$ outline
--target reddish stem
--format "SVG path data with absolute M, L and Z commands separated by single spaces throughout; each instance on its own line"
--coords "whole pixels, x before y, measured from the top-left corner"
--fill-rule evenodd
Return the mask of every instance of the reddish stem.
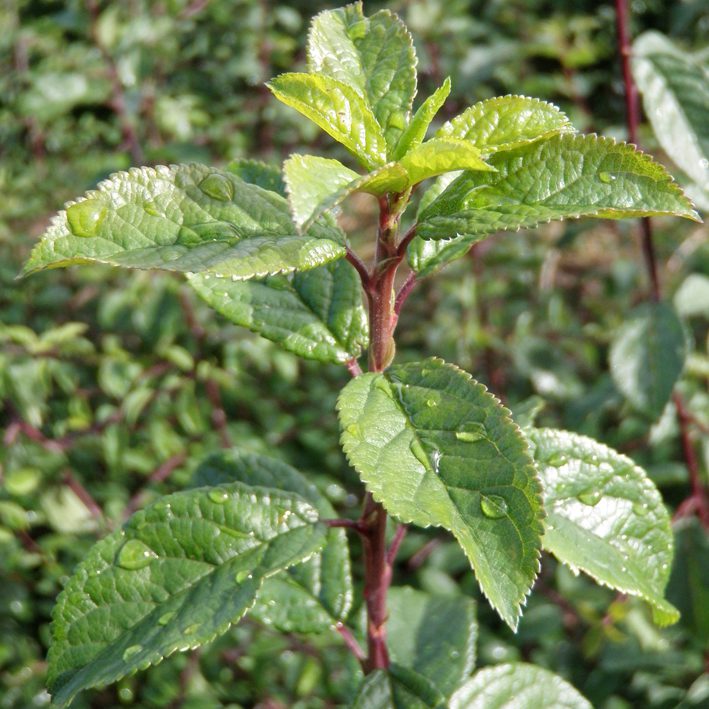
M 64 474 L 64 481 L 68 488 L 70 488 L 90 513 L 102 526 L 104 522 L 104 516 L 102 508 L 97 503 L 92 496 L 74 475 L 71 471 L 67 470 Z
M 366 660 L 366 655 L 353 635 L 349 628 L 339 621 L 335 626 L 336 631 L 339 633 L 348 648 L 357 659 L 362 663 Z

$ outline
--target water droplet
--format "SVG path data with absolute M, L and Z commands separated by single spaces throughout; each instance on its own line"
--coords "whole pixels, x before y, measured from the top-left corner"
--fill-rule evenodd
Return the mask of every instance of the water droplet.
M 220 489 L 214 489 L 209 491 L 208 495 L 209 499 L 217 504 L 222 504 L 226 503 L 229 498 L 229 495 L 227 491 Z
M 487 432 L 485 428 L 482 424 L 475 422 L 469 422 L 463 426 L 463 430 L 455 432 L 456 439 L 467 442 L 473 442 L 487 438 Z
M 74 204 L 67 208 L 66 213 L 68 223 L 72 233 L 76 236 L 86 238 L 96 236 L 98 230 L 106 214 L 106 207 L 102 202 L 96 199 L 90 199 Z
M 168 624 L 177 613 L 174 611 L 170 611 L 160 616 L 158 620 L 158 625 L 164 626 Z
M 198 233 L 189 227 L 182 225 L 179 230 L 175 244 L 176 243 L 185 246 L 192 246 L 203 242 Z
M 498 519 L 506 516 L 509 507 L 503 497 L 496 495 L 481 495 L 480 502 L 481 510 L 486 517 L 493 519 Z
M 235 576 L 235 582 L 241 584 L 246 580 L 252 577 L 251 573 L 247 570 L 242 570 L 237 572 Z
M 127 570 L 137 570 L 148 566 L 158 555 L 144 543 L 137 539 L 131 539 L 122 546 L 118 554 L 117 562 L 120 567 Z
M 601 499 L 602 493 L 600 489 L 595 489 L 589 488 L 577 494 L 577 498 L 583 505 L 593 506 L 597 505 Z
M 146 213 L 152 216 L 161 216 L 157 206 L 154 202 L 146 202 L 143 204 L 143 208 Z
M 438 403 L 436 400 L 432 399 L 426 399 L 426 403 L 425 401 L 427 407 L 432 408 L 437 407 Z
M 632 505 L 632 509 L 634 513 L 638 516 L 642 517 L 646 516 L 649 512 L 649 508 L 647 504 L 641 502 L 637 502 Z
M 204 178 L 199 184 L 199 188 L 203 193 L 212 198 L 219 201 L 227 202 L 232 200 L 234 196 L 234 184 L 229 178 L 221 174 L 213 173 Z
M 604 183 L 608 184 L 616 180 L 616 176 L 606 171 L 602 171 L 598 173 L 599 180 Z
M 195 623 L 186 627 L 183 632 L 186 634 L 192 634 L 196 632 L 200 627 L 202 623 Z
M 143 648 L 140 644 L 127 647 L 122 656 L 123 661 L 126 662 L 131 658 L 141 651 Z
M 556 467 L 563 467 L 567 462 L 566 456 L 558 452 L 551 455 L 548 459 L 546 464 Z
M 409 447 L 411 452 L 418 461 L 423 464 L 426 469 L 430 469 L 430 461 L 423 446 L 420 441 L 415 437 L 411 442 Z
M 346 433 L 356 438 L 361 438 L 361 430 L 359 425 L 355 423 L 349 425 L 345 428 Z
M 437 449 L 432 449 L 430 459 L 434 471 L 437 475 L 439 473 L 439 469 L 440 461 L 442 456 L 441 451 Z

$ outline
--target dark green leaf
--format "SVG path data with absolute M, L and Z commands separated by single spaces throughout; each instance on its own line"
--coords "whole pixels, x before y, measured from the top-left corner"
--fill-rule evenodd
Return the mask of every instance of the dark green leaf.
M 257 160 L 243 159 L 238 159 L 229 163 L 227 170 L 236 175 L 244 181 L 248 183 L 254 184 L 264 189 L 275 192 L 285 197 L 286 195 L 285 185 L 281 171 L 279 168 Z
M 265 622 L 285 632 L 323 632 L 348 615 L 352 602 L 352 581 L 350 575 L 350 561 L 345 531 L 341 529 L 328 529 L 327 542 L 321 553 L 277 576 L 267 579 L 259 591 L 257 602 L 251 612 Z M 329 502 L 303 475 L 289 465 L 272 458 L 230 450 L 212 455 L 201 464 L 195 474 L 195 484 L 213 486 L 233 482 L 240 482 L 250 486 L 261 486 L 295 493 L 312 505 L 323 519 L 335 518 L 336 514 Z
M 387 600 L 389 613 L 387 627 L 388 645 L 391 659 L 397 664 L 414 670 L 429 679 L 447 697 L 471 673 L 475 663 L 475 645 L 477 633 L 477 624 L 475 618 L 475 602 L 463 596 L 453 597 L 434 596 L 406 587 L 390 589 Z
M 575 570 L 582 570 L 601 583 L 622 592 L 639 596 L 651 604 L 656 621 L 661 625 L 677 622 L 679 614 L 662 596 L 669 577 L 673 550 L 673 541 L 669 518 L 658 491 L 645 472 L 628 458 L 592 439 L 577 434 L 549 429 L 528 429 L 526 433 L 533 445 L 535 458 L 544 488 L 544 506 L 548 516 L 545 534 L 542 541 L 544 548 Z
M 388 670 L 377 670 L 366 677 L 357 694 L 352 705 L 352 709 L 446 709 L 446 702 L 444 696 L 424 677 L 409 669 L 391 665 Z
M 134 515 L 123 528 L 96 544 L 65 587 L 54 608 L 48 682 L 56 703 L 67 703 L 81 689 L 101 686 L 156 663 L 173 652 L 200 646 L 224 632 L 250 608 L 264 579 L 311 556 L 324 545 L 327 529 L 318 523 L 317 510 L 296 495 L 234 483 L 216 488 L 202 488 L 170 495 Z
M 516 629 L 522 604 L 538 571 L 543 516 L 539 483 L 524 439 L 505 408 L 467 373 L 436 358 L 421 362 L 394 366 L 382 374 L 365 374 L 351 381 L 341 393 L 338 402 L 344 452 L 373 495 L 396 518 L 425 527 L 440 525 L 453 533 L 471 561 L 482 590 L 507 623 Z
M 687 344 L 685 331 L 672 306 L 666 303 L 648 303 L 637 309 L 617 332 L 610 349 L 610 364 L 611 374 L 616 385 L 633 407 L 653 419 L 659 418 L 668 402 L 685 363 Z

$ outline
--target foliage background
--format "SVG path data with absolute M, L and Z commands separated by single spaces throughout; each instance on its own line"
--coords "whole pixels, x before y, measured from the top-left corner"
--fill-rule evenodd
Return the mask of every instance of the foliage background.
M 0 707 L 45 706 L 50 700 L 43 686 L 49 613 L 62 583 L 96 538 L 121 522 L 128 510 L 188 484 L 194 467 L 208 451 L 223 445 L 275 455 L 308 472 L 344 514 L 358 505 L 356 480 L 338 449 L 334 400 L 347 371 L 304 362 L 216 317 L 177 277 L 92 267 L 40 274 L 22 282 L 13 280 L 36 238 L 62 203 L 129 165 L 198 161 L 221 165 L 241 156 L 280 161 L 297 148 L 339 156 L 329 139 L 270 97 L 261 82 L 301 64 L 308 17 L 333 3 L 243 0 L 83 1 L 19 0 L 0 4 L 0 433 Z M 493 238 L 412 295 L 399 327 L 399 356 L 406 360 L 436 354 L 467 368 L 513 407 L 536 395 L 547 401 L 540 422 L 586 433 L 634 457 L 650 473 L 673 509 L 687 496 L 688 480 L 674 416 L 670 410 L 655 424 L 627 407 L 608 374 L 607 353 L 613 332 L 648 291 L 633 224 L 583 220 Z M 652 625 L 646 608 L 570 573 L 548 557 L 516 637 L 506 630 L 484 603 L 479 604 L 479 665 L 524 658 L 567 676 L 598 708 L 702 706 L 709 696 L 709 544 L 699 525 L 688 519 L 676 522 L 677 557 L 668 597 L 684 612 L 680 625 L 660 631 Z M 414 34 L 420 59 L 420 95 L 427 95 L 449 74 L 454 88 L 442 119 L 487 96 L 518 92 L 554 101 L 584 130 L 624 138 L 623 90 L 616 53 L 613 5 L 604 2 L 413 0 L 385 3 L 402 15 Z M 75 706 L 324 707 L 342 705 L 358 682 L 357 670 L 334 634 L 327 638 L 283 637 L 247 621 L 200 654 L 173 656 L 158 668 L 78 699 Z M 418 531 L 407 536 L 395 581 L 443 594 L 478 594 L 471 573 L 459 550 L 442 535 Z M 707 227 L 672 220 L 656 222 L 665 289 L 674 295 L 691 273 L 709 274 Z M 709 34 L 709 8 L 705 0 L 632 2 L 635 34 L 652 27 L 695 50 Z M 701 427 L 709 426 L 707 312 L 689 318 L 695 347 L 680 387 Z M 363 197 L 342 216 L 357 234 L 373 224 L 373 203 Z M 645 148 L 657 153 L 657 143 L 646 125 L 640 137 Z M 709 463 L 707 436 L 697 444 L 704 473 Z M 680 297 L 675 305 L 688 312 L 697 303 Z M 366 1 L 368 14 L 385 4 Z

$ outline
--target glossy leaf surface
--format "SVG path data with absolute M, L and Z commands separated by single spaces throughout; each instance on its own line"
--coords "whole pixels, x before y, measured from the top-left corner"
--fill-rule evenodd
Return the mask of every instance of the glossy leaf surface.
M 289 569 L 287 573 L 267 579 L 259 591 L 257 601 L 251 612 L 263 622 L 286 632 L 323 632 L 348 615 L 352 602 L 352 584 L 348 546 L 345 530 L 340 529 L 327 529 L 326 543 L 321 552 L 308 560 Z M 273 488 L 296 494 L 314 507 L 322 519 L 335 518 L 335 512 L 329 502 L 305 476 L 288 464 L 273 458 L 232 449 L 212 455 L 201 464 L 195 473 L 194 484 L 214 486 L 237 481 L 250 486 Z
M 464 172 L 421 213 L 417 235 L 429 239 L 446 239 L 458 235 L 469 235 L 481 238 L 496 231 L 530 227 L 549 220 L 589 216 L 616 218 L 670 214 L 696 219 L 696 213 L 664 168 L 630 146 L 591 135 L 561 135 L 494 154 L 486 160 L 497 172 Z
M 264 579 L 317 553 L 325 542 L 326 528 L 319 524 L 316 510 L 298 496 L 273 490 L 255 489 L 236 483 L 216 488 L 204 488 L 172 494 L 134 515 L 120 531 L 115 532 L 95 545 L 62 592 L 53 613 L 52 642 L 49 657 L 49 686 L 57 703 L 66 703 L 80 690 L 106 684 L 158 662 L 171 653 L 202 645 L 225 631 L 250 608 Z
M 662 597 L 669 577 L 673 551 L 673 539 L 668 515 L 658 491 L 645 472 L 630 459 L 594 440 L 578 434 L 548 429 L 528 429 L 527 434 L 533 445 L 535 458 L 544 489 L 544 506 L 548 516 L 543 542 L 544 548 L 575 570 L 582 570 L 601 583 L 622 592 L 639 596 L 651 604 L 656 621 L 662 625 L 677 621 L 679 613 Z
M 451 699 L 450 709 L 501 709 L 505 708 L 524 709 L 592 709 L 592 705 L 568 682 L 552 672 L 538 666 L 524 663 L 511 663 L 482 669 L 456 692 Z
M 508 412 L 486 389 L 461 370 L 436 358 L 392 367 L 382 374 L 369 373 L 356 378 L 345 387 L 338 400 L 343 450 L 371 493 L 397 519 L 423 526 L 441 526 L 453 533 L 471 562 L 482 590 L 506 622 L 515 629 L 525 597 L 538 571 L 542 513 L 539 484 L 526 444 Z
M 447 709 L 447 704 L 442 693 L 424 677 L 412 670 L 395 665 L 391 665 L 388 670 L 376 670 L 367 676 L 361 686 L 352 704 L 352 709 Z
M 707 115 L 709 104 L 709 69 L 700 59 L 680 50 L 667 38 L 656 32 L 646 32 L 633 43 L 632 62 L 633 75 L 643 98 L 645 112 L 659 142 L 670 158 L 704 191 L 709 193 L 709 122 Z
M 356 89 L 371 109 L 384 134 L 389 150 L 395 146 L 408 120 L 417 86 L 416 59 L 412 37 L 399 17 L 388 10 L 380 10 L 370 17 L 364 17 L 362 3 L 353 3 L 342 8 L 322 12 L 313 19 L 308 39 L 308 59 L 310 72 L 324 74 Z
M 463 596 L 453 597 L 434 596 L 408 587 L 395 587 L 390 590 L 387 599 L 389 615 L 387 625 L 387 638 L 390 657 L 397 664 L 414 670 L 429 679 L 447 697 L 472 672 L 475 662 L 475 647 L 477 632 L 477 625 L 475 617 L 475 602 Z
M 246 327 L 299 356 L 324 362 L 343 363 L 359 355 L 368 342 L 368 322 L 362 303 L 359 277 L 353 267 L 344 259 L 321 267 L 287 276 L 272 276 L 262 280 L 237 281 L 200 274 L 190 276 L 189 281 L 202 298 L 219 313 L 238 325 Z
M 686 357 L 687 342 L 684 329 L 672 306 L 666 303 L 650 303 L 642 306 L 632 314 L 615 335 L 610 351 L 610 369 L 615 384 L 635 409 L 656 420 L 661 415 L 671 396 L 674 386 L 682 371 Z
M 343 145 L 370 170 L 385 163 L 387 158 L 387 146 L 382 130 L 370 108 L 360 94 L 352 87 L 328 76 L 302 73 L 286 73 L 273 78 L 267 85 L 277 99 L 298 111 Z
M 156 268 L 187 272 L 208 272 L 243 278 L 308 269 L 344 256 L 343 235 L 329 219 L 317 224 L 306 234 L 299 234 L 290 216 L 286 200 L 279 195 L 243 181 L 233 173 L 198 165 L 180 165 L 171 167 L 139 168 L 116 174 L 59 213 L 32 252 L 23 273 L 80 263 L 95 262 L 132 268 Z
M 500 151 L 508 150 L 564 132 L 574 131 L 567 117 L 555 105 L 536 99 L 523 96 L 503 96 L 480 101 L 441 127 L 435 136 L 439 138 L 469 140 L 485 155 Z

